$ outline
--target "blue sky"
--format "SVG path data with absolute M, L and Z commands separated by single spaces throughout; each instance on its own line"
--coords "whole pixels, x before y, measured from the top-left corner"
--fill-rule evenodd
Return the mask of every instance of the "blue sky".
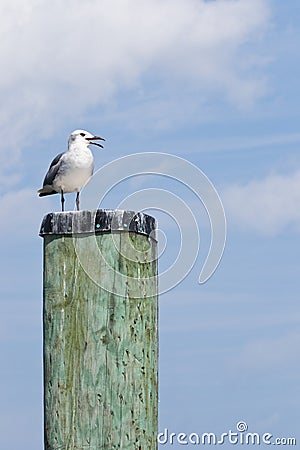
M 2 448 L 29 450 L 42 449 L 42 339 L 41 318 L 42 296 L 42 241 L 37 232 L 43 215 L 59 209 L 59 197 L 38 198 L 36 193 L 52 158 L 65 149 L 68 136 L 74 129 L 83 128 L 107 138 L 105 152 L 94 152 L 96 169 L 122 156 L 138 152 L 166 152 L 186 159 L 200 168 L 214 184 L 224 204 L 228 225 L 227 243 L 221 264 L 211 279 L 202 286 L 196 282 L 209 246 L 209 228 L 201 204 L 178 183 L 156 177 L 126 182 L 109 196 L 104 205 L 115 209 L 124 198 L 140 188 L 157 187 L 170 190 L 184 200 L 195 213 L 201 234 L 200 252 L 192 272 L 178 286 L 160 297 L 160 431 L 167 427 L 170 432 L 226 432 L 243 419 L 251 432 L 271 433 L 276 437 L 297 437 L 299 442 L 299 379 L 300 313 L 298 299 L 299 286 L 300 178 L 299 85 L 300 5 L 295 1 L 255 0 L 195 0 L 87 1 L 69 0 L 64 2 L 33 0 L 27 2 L 2 0 L 0 8 L 1 34 L 0 54 L 2 66 L 0 77 L 1 103 L 0 118 L 1 138 L 0 157 L 1 258 L 0 285 L 1 295 L 0 334 L 2 361 L 0 380 L 1 397 L 0 424 Z M 167 236 L 167 249 L 160 263 L 162 268 L 171 263 L 178 240 L 176 226 L 162 216 L 161 223 Z M 74 198 L 69 194 L 66 206 L 73 208 Z M 174 443 L 160 448 L 182 448 Z

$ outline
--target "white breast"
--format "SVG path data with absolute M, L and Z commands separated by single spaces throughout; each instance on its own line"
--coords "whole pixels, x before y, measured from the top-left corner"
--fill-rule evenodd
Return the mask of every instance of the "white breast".
M 94 159 L 91 151 L 87 147 L 83 149 L 76 148 L 68 151 L 62 156 L 61 166 L 53 184 L 53 188 L 58 191 L 62 190 L 66 193 L 75 192 L 79 192 L 86 183 L 90 180 L 93 173 L 94 165 Z

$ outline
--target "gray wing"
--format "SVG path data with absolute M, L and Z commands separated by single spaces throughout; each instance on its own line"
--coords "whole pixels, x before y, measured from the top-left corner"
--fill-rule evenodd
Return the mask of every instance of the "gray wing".
M 58 172 L 60 167 L 60 162 L 61 158 L 64 153 L 65 152 L 62 152 L 55 157 L 51 163 L 48 171 L 46 175 L 43 183 L 43 187 L 47 185 L 51 186 L 54 180 L 54 179 Z

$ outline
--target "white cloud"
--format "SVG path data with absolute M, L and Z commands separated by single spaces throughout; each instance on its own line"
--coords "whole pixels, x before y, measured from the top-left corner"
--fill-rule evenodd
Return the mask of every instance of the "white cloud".
M 280 232 L 286 227 L 291 226 L 300 231 L 300 171 L 297 171 L 289 175 L 270 175 L 263 179 L 250 182 L 246 184 L 235 184 L 227 187 L 223 192 L 222 198 L 225 206 L 226 215 L 229 220 L 235 223 L 243 229 L 247 229 L 254 230 L 265 235 L 273 235 Z
M 0 76 L 0 87 L 1 97 L 0 122 L 2 130 L 10 130 L 6 144 L 13 147 L 9 160 L 3 151 L 0 161 L 2 169 L 9 167 L 10 163 L 20 157 L 20 149 L 34 131 L 36 139 L 71 116 L 77 118 L 90 108 L 106 102 L 122 90 L 135 88 L 142 89 L 144 78 L 168 81 L 168 85 L 196 87 L 204 96 L 212 89 L 240 104 L 248 104 L 260 96 L 265 87 L 262 81 L 252 70 L 262 63 L 257 58 L 248 58 L 250 50 L 242 46 L 257 41 L 260 32 L 264 31 L 269 21 L 268 0 L 219 0 L 211 3 L 200 0 L 118 0 L 86 1 L 72 0 L 47 2 L 42 0 L 20 1 L 3 0 L 0 5 L 0 54 L 2 70 Z
M 239 369 L 243 369 L 248 372 L 250 370 L 268 373 L 272 370 L 286 370 L 286 368 L 298 367 L 298 361 L 295 357 L 295 348 L 299 348 L 300 342 L 300 334 L 295 332 L 277 337 L 255 339 L 247 344 L 243 349 L 241 354 L 237 358 L 237 365 Z
M 23 244 L 33 237 L 38 235 L 39 228 L 42 218 L 51 208 L 51 198 L 39 199 L 37 192 L 31 189 L 22 189 L 20 190 L 11 191 L 0 196 L 0 205 L 1 217 L 6 218 L 0 222 L 0 231 L 2 238 L 2 245 L 4 245 L 8 235 L 14 235 L 16 240 L 21 239 Z M 11 220 L 16 217 L 16 212 L 21 221 L 21 229 L 20 229 L 20 220 Z M 57 205 L 59 211 L 59 200 L 57 197 Z

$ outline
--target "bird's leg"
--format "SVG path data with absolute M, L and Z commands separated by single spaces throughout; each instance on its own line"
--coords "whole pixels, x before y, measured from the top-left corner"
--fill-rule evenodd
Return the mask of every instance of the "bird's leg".
M 61 203 L 62 211 L 64 211 L 64 206 L 65 200 L 63 192 L 63 190 L 61 190 Z
M 78 212 L 79 210 L 79 194 L 81 193 L 77 192 L 76 197 L 76 208 Z

